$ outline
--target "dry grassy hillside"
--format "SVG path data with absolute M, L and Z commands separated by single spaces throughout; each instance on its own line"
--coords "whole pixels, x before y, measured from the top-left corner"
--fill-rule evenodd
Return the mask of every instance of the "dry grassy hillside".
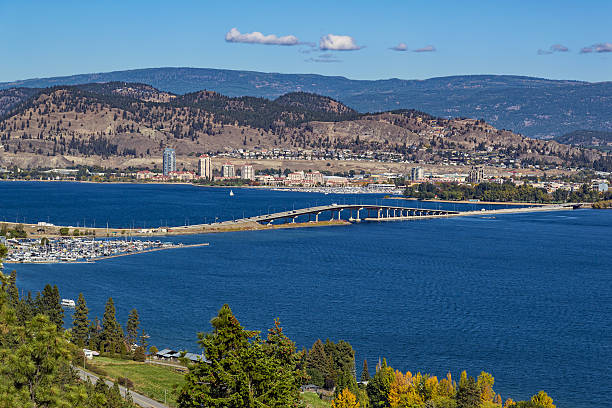
M 560 164 L 587 167 L 603 157 L 604 153 L 560 144 L 556 142 L 528 139 L 509 131 L 496 129 L 483 121 L 471 119 L 442 119 L 412 110 L 361 115 L 331 99 L 310 94 L 294 93 L 271 101 L 260 98 L 230 98 L 207 90 L 181 96 L 173 95 L 143 84 L 108 83 L 46 89 L 37 94 L 0 120 L 0 145 L 3 151 L 28 158 L 32 166 L 48 167 L 74 162 L 76 158 L 92 158 L 100 163 L 112 158 L 121 163 L 148 163 L 148 158 L 159 158 L 164 147 L 175 147 L 179 156 L 192 156 L 206 152 L 223 152 L 241 148 L 250 150 L 280 148 L 311 150 L 348 150 L 352 152 L 390 152 L 406 159 L 433 162 L 454 159 L 463 155 L 489 155 L 530 164 Z

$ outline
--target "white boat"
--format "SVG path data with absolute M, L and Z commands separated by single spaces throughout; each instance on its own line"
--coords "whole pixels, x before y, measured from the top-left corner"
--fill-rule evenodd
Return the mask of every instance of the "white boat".
M 229 195 L 232 196 L 234 196 L 233 190 L 230 190 L 230 191 Z
M 62 299 L 61 302 L 61 306 L 65 307 L 69 307 L 74 308 L 75 306 L 75 301 L 71 299 Z

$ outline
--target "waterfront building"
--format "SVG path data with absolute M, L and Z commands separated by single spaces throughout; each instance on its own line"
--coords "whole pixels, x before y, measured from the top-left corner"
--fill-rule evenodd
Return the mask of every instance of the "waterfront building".
M 201 178 L 208 180 L 212 180 L 212 166 L 211 159 L 210 157 L 206 155 L 202 155 L 199 159 L 198 174 Z
M 484 167 L 482 166 L 474 166 L 469 172 L 467 180 L 467 182 L 472 183 L 481 183 L 484 179 Z
M 419 167 L 415 167 L 411 169 L 411 175 L 410 179 L 411 181 L 415 181 L 422 180 L 424 177 L 424 173 L 423 168 Z
M 163 175 L 168 176 L 170 172 L 176 171 L 176 154 L 175 149 L 169 148 L 165 148 L 163 154 Z
M 222 177 L 227 178 L 235 178 L 235 169 L 234 165 L 228 162 L 222 165 Z
M 318 171 L 315 171 L 311 172 L 305 173 L 304 179 L 311 185 L 320 185 L 324 182 L 322 173 Z
M 253 166 L 249 164 L 244 164 L 241 168 L 241 177 L 242 179 L 251 180 L 255 180 L 255 175 Z

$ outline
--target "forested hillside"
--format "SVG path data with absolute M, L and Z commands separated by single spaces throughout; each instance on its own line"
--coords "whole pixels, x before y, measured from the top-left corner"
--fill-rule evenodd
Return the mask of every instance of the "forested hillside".
M 273 99 L 290 92 L 308 92 L 331 97 L 361 112 L 372 112 L 399 109 L 416 109 L 444 118 L 465 117 L 483 119 L 497 128 L 503 128 L 532 137 L 550 137 L 557 136 L 579 129 L 612 130 L 612 82 L 594 83 L 503 75 L 467 75 L 414 80 L 389 79 L 383 80 L 353 80 L 342 77 L 305 74 L 289 74 L 179 67 L 175 68 L 155 68 L 26 80 L 0 83 L 0 89 L 15 87 L 29 87 L 42 88 L 51 86 L 118 81 L 145 83 L 163 91 L 179 94 L 183 94 L 206 89 L 230 96 L 252 96 Z
M 401 110 L 371 114 L 360 114 L 333 99 L 312 94 L 299 93 L 289 94 L 272 101 L 264 98 L 224 96 L 212 91 L 202 91 L 180 95 L 163 92 L 144 84 L 116 82 L 112 83 L 54 87 L 41 90 L 11 108 L 0 120 L 0 144 L 5 152 L 16 154 L 27 153 L 41 156 L 158 157 L 165 146 L 176 147 L 178 155 L 192 155 L 205 152 L 223 152 L 235 149 L 259 150 L 281 148 L 296 150 L 347 151 L 367 154 L 386 152 L 400 159 L 460 163 L 468 157 L 480 156 L 492 161 L 511 160 L 515 163 L 591 167 L 602 169 L 610 167 L 610 158 L 598 151 L 573 147 L 555 142 L 529 139 L 505 130 L 499 130 L 482 120 L 438 118 L 416 110 Z

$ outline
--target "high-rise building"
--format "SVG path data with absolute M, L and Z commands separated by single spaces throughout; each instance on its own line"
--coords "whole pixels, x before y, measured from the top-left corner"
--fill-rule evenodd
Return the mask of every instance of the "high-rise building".
M 211 159 L 210 157 L 206 155 L 202 155 L 199 159 L 199 167 L 198 165 L 199 171 L 199 176 L 207 180 L 211 180 L 212 178 L 212 168 Z
M 484 179 L 484 167 L 482 166 L 475 166 L 469 171 L 468 175 L 467 182 L 474 183 L 481 183 Z
M 234 178 L 235 176 L 235 169 L 234 165 L 228 162 L 228 163 L 223 164 L 222 169 L 222 177 L 229 178 Z
M 163 175 L 168 176 L 170 172 L 176 171 L 176 156 L 175 149 L 169 148 L 165 148 L 163 154 Z
M 255 180 L 255 175 L 253 166 L 249 164 L 244 164 L 241 168 L 241 179 L 251 180 Z
M 415 167 L 411 169 L 411 181 L 413 181 L 422 180 L 424 177 L 424 173 L 423 168 L 419 167 Z

